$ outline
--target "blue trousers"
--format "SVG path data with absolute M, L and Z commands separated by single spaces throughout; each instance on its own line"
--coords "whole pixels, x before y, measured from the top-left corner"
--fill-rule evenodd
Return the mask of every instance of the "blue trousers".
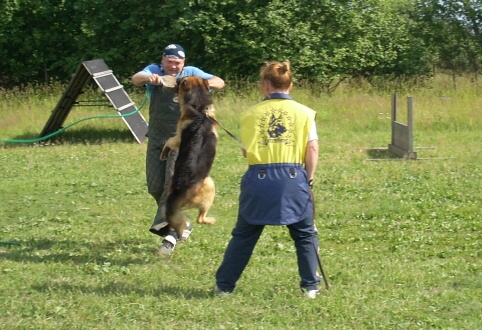
M 249 261 L 255 246 L 264 228 L 264 225 L 253 225 L 248 223 L 239 216 L 236 225 L 232 232 L 232 237 L 225 252 L 224 258 L 216 273 L 216 284 L 223 292 L 233 292 L 237 282 Z M 299 274 L 301 278 L 300 287 L 309 290 L 316 290 L 321 279 L 316 273 L 318 264 L 316 252 L 318 245 L 317 235 L 314 229 L 312 216 L 298 222 L 287 226 L 295 245 L 298 265 Z

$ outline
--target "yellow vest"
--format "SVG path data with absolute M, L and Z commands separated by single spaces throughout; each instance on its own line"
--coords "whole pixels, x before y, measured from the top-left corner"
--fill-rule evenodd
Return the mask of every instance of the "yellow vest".
M 241 113 L 241 141 L 247 152 L 248 165 L 263 164 L 286 163 L 292 163 L 303 164 L 305 157 L 309 131 L 316 115 L 315 111 L 293 100 L 287 99 L 272 99 L 263 101 L 255 106 Z

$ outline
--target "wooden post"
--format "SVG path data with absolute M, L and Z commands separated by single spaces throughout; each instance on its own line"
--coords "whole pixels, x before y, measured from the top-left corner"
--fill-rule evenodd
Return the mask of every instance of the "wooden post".
M 396 111 L 397 103 L 397 94 L 395 93 L 392 94 L 391 103 L 391 129 L 392 127 L 391 134 L 391 143 L 392 145 L 395 144 L 395 135 L 393 127 L 393 123 L 397 121 L 396 120 L 397 114 L 396 116 L 397 109 Z
M 413 139 L 414 139 L 413 134 L 413 96 L 412 98 L 411 96 L 407 98 L 407 116 L 408 136 L 408 155 L 411 159 L 410 155 L 413 154 L 414 150 L 414 146 Z M 415 154 L 415 158 L 416 160 L 416 156 Z

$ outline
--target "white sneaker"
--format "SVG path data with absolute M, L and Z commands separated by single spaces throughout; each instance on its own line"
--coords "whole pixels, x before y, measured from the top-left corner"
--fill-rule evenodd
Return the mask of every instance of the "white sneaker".
M 171 235 L 167 235 L 162 242 L 162 244 L 160 248 L 159 247 L 159 252 L 165 255 L 169 255 L 170 254 L 174 251 L 176 244 L 177 241 L 175 237 Z
M 319 294 L 319 290 L 310 290 L 302 289 L 303 292 L 306 297 L 311 299 L 315 299 L 318 294 Z
M 213 291 L 215 296 L 225 297 L 227 296 L 229 296 L 233 293 L 231 292 L 223 291 L 217 286 L 215 286 Z

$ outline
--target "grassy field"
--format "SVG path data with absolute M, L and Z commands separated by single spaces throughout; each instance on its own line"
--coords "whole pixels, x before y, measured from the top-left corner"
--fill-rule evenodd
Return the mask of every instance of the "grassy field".
M 0 329 L 435 329 L 482 329 L 482 192 L 482 90 L 468 81 L 460 81 L 455 91 L 450 80 L 442 77 L 422 88 L 399 92 L 400 109 L 405 109 L 407 94 L 414 97 L 415 119 L 415 147 L 421 147 L 418 161 L 396 160 L 383 152 L 373 153 L 369 150 L 384 147 L 390 142 L 390 91 L 383 92 L 370 86 L 343 86 L 331 98 L 303 88 L 294 89 L 293 97 L 318 111 L 317 124 L 320 140 L 320 160 L 315 183 L 317 226 L 320 232 L 321 258 L 331 287 L 314 300 L 307 300 L 300 293 L 294 247 L 285 227 L 267 227 L 233 296 L 227 298 L 213 297 L 214 276 L 235 223 L 240 179 L 246 167 L 236 142 L 221 130 L 217 156 L 212 174 L 217 186 L 217 195 L 210 213 L 218 219 L 214 226 L 196 225 L 190 240 L 178 247 L 172 257 L 157 255 L 159 239 L 148 232 L 155 210 L 154 200 L 146 193 L 144 170 L 145 143 L 137 145 L 121 119 L 96 119 L 76 125 L 61 135 L 55 143 L 0 143 Z M 0 91 L 0 140 L 36 139 L 60 97 L 62 86 L 49 89 L 30 87 L 23 91 Z M 228 88 L 215 96 L 218 119 L 234 133 L 238 133 L 238 113 L 260 100 L 254 88 L 243 91 Z M 74 108 L 65 124 L 93 115 L 116 113 L 111 108 Z M 133 97 L 139 105 L 144 95 L 133 93 Z M 142 112 L 147 118 L 147 107 Z

